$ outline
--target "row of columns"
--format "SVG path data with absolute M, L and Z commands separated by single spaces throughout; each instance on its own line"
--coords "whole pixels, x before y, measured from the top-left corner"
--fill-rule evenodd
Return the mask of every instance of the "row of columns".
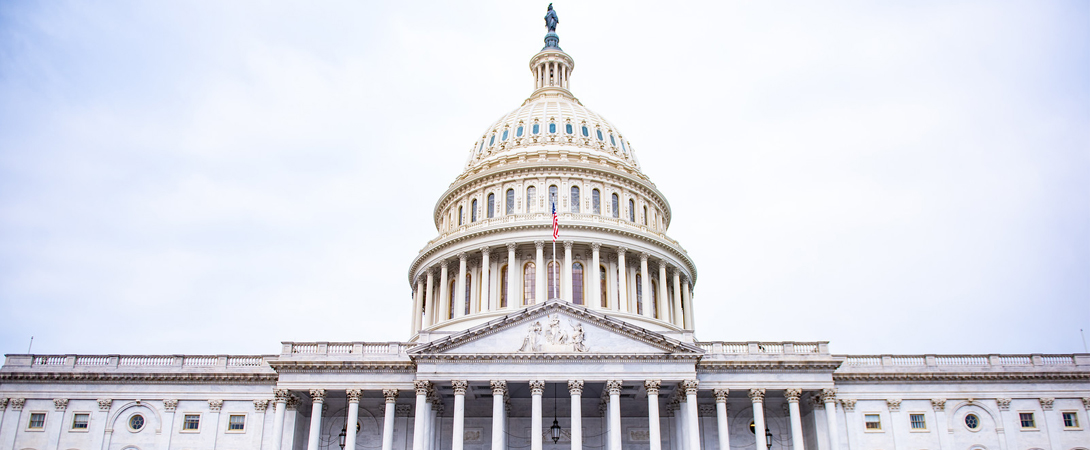
M 536 82 L 535 89 L 537 89 L 548 86 L 556 86 L 568 88 L 568 74 L 569 70 L 566 65 L 556 61 L 548 61 L 539 64 L 535 70 L 535 78 Z
M 657 311 L 652 311 L 651 275 L 648 264 L 651 257 L 648 253 L 639 253 L 639 269 L 642 299 L 628 298 L 628 269 L 626 261 L 627 247 L 617 247 L 616 296 L 607 309 L 637 314 L 642 311 L 636 304 L 637 300 L 643 301 L 642 315 L 667 320 L 684 329 L 694 329 L 691 284 L 679 268 L 662 259 L 658 259 Z M 420 330 L 449 319 L 448 311 L 453 311 L 453 318 L 464 316 L 467 302 L 471 301 L 466 295 L 466 283 L 469 255 L 463 252 L 458 254 L 458 268 L 453 295 L 454 305 L 451 301 L 448 261 L 444 260 L 438 264 L 439 279 L 435 280 L 435 268 L 430 268 L 416 281 L 413 298 L 412 329 L 414 333 Z M 491 295 L 489 275 L 492 248 L 484 247 L 480 249 L 480 283 L 488 283 L 481 291 L 480 308 L 483 312 L 519 308 L 523 297 L 518 289 L 522 266 L 515 264 L 517 243 L 507 243 L 507 305 L 501 309 L 499 295 Z M 572 251 L 573 241 L 563 241 L 564 254 L 561 268 L 559 293 L 548 292 L 547 266 L 544 253 L 545 241 L 535 241 L 535 299 L 539 302 L 555 296 L 570 301 L 573 297 Z M 584 304 L 593 309 L 601 309 L 601 243 L 591 243 L 590 267 L 585 267 L 583 275 L 585 279 Z M 672 283 L 674 295 L 671 299 L 668 287 Z M 673 277 L 668 277 L 668 267 Z M 439 283 L 438 289 L 433 285 Z
M 322 411 L 326 397 L 326 389 L 311 389 L 309 393 L 312 401 L 312 409 L 307 446 L 307 450 L 319 450 L 319 444 L 321 435 Z M 274 402 L 275 406 L 273 430 L 273 450 L 281 450 L 282 446 L 285 417 L 287 406 L 292 397 L 287 389 L 274 389 Z M 346 422 L 346 441 L 345 449 L 356 450 L 357 429 L 355 425 L 359 416 L 359 405 L 363 389 L 347 389 L 348 407 Z M 383 389 L 385 407 L 382 440 L 382 450 L 392 450 L 396 402 L 399 391 L 395 389 Z

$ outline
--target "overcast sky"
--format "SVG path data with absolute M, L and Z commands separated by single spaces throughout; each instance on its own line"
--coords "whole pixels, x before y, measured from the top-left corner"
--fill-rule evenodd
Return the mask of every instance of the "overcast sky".
M 24 353 L 33 334 L 35 353 L 278 353 L 280 340 L 384 341 L 408 339 L 411 294 L 407 265 L 436 231 L 431 219 L 434 202 L 461 170 L 474 140 L 500 116 L 520 105 L 533 88 L 527 61 L 543 46 L 545 2 L 15 2 L 0 2 L 0 353 Z M 952 1 L 887 2 L 708 2 L 704 3 L 558 2 L 560 46 L 577 61 L 571 88 L 586 106 L 608 118 L 629 138 L 646 172 L 668 198 L 674 211 L 670 235 L 681 241 L 697 264 L 697 338 L 704 340 L 830 340 L 833 353 L 1052 353 L 1085 351 L 1079 328 L 1090 330 L 1090 2 Z

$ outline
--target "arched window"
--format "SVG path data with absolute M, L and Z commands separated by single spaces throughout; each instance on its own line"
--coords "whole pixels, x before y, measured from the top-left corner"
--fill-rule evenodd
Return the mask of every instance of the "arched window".
M 501 139 L 501 141 L 506 141 L 508 137 L 509 131 L 510 130 L 505 129 L 503 132 Z
M 580 203 L 579 188 L 576 186 L 571 186 L 571 213 L 580 213 Z
M 608 308 L 608 287 L 607 278 L 608 272 L 604 265 L 599 267 L 600 273 L 599 275 L 600 279 L 600 290 L 601 300 L 600 298 L 602 308 Z
M 613 218 L 619 218 L 619 196 L 615 193 L 611 195 L 611 212 Z
M 556 185 L 549 185 L 549 208 L 547 212 L 550 213 L 557 210 L 558 204 L 558 189 Z
M 492 193 L 490 193 L 487 198 L 487 218 L 491 219 L 494 217 L 495 195 Z
M 456 277 L 452 277 L 449 283 L 448 292 L 448 303 L 449 307 L 447 313 L 447 319 L 453 319 L 454 315 L 455 297 L 456 281 Z
M 536 265 L 532 262 L 528 262 L 524 267 L 524 280 L 523 285 L 524 289 L 523 298 L 523 305 L 530 305 L 535 303 L 536 281 Z
M 507 307 L 508 295 L 508 265 L 504 265 L 501 269 L 501 280 L 500 303 L 499 307 L 503 308 Z
M 554 123 L 549 123 L 549 133 L 552 134 L 556 133 L 556 124 Z
M 462 206 L 459 206 L 458 211 L 458 224 L 459 226 L 463 225 L 463 221 L 464 215 Z
M 657 292 L 658 292 L 657 286 L 657 282 L 652 278 L 650 285 L 651 291 L 651 300 L 652 316 L 657 319 L 659 318 L 659 312 Z
M 636 304 L 637 314 L 643 314 L 643 300 L 642 279 L 642 275 L 639 273 L 637 273 L 635 279 L 636 300 Z
M 532 126 L 532 134 L 536 135 L 539 134 L 540 130 L 540 126 L 538 123 L 534 123 Z
M 647 219 L 648 214 L 648 210 L 647 206 L 643 206 L 643 225 L 646 226 L 648 225 L 648 217 Z
M 536 197 L 536 189 L 533 185 L 527 188 L 526 208 L 525 208 L 524 212 L 528 213 L 534 210 L 532 206 L 535 202 L 534 201 Z
M 473 199 L 471 203 L 471 222 L 476 222 L 477 218 L 477 199 Z
M 472 290 L 472 275 L 467 272 L 465 282 L 465 301 L 464 314 L 469 315 L 471 310 Z
M 601 214 L 601 210 L 600 205 L 601 201 L 600 196 L 600 191 L 597 189 L 592 189 L 592 214 Z
M 584 137 L 588 137 L 589 136 L 589 132 L 588 127 L 584 125 L 583 127 L 582 125 L 582 134 Z
M 566 134 L 573 134 L 573 128 L 572 124 L 568 123 L 566 124 L 565 125 L 565 130 Z
M 574 262 L 572 268 L 572 302 L 575 304 L 584 305 L 583 294 L 584 287 L 583 282 L 583 265 L 578 262 Z
M 516 130 L 516 137 L 520 137 L 523 135 L 523 131 L 524 129 L 522 125 L 520 125 Z
M 634 200 L 630 199 L 628 203 L 628 208 L 629 218 L 630 222 L 635 222 L 635 209 Z
M 551 260 L 547 265 L 547 284 L 548 288 L 547 297 L 551 299 L 554 298 L 559 298 L 559 264 Z
M 513 189 L 508 189 L 506 193 L 506 197 L 505 214 L 509 215 L 514 214 L 514 210 L 515 206 L 514 203 L 515 197 L 515 193 Z

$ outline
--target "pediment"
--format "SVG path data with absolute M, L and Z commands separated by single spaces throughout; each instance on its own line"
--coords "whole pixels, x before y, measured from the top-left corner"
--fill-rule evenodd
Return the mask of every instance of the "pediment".
M 542 304 L 533 306 L 440 340 L 415 348 L 409 352 L 412 357 L 441 356 L 454 357 L 476 355 L 510 355 L 514 357 L 588 357 L 610 355 L 624 355 L 648 357 L 674 355 L 696 356 L 704 352 L 698 347 L 628 323 L 591 309 L 559 300 L 551 300 Z

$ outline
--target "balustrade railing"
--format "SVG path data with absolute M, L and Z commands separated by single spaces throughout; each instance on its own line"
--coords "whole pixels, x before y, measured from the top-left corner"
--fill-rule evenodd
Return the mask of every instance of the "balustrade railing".
M 694 343 L 709 355 L 724 354 L 768 354 L 772 355 L 787 354 L 812 354 L 827 353 L 827 342 L 731 342 L 708 341 Z
M 175 356 L 121 356 L 119 359 L 119 366 L 167 366 L 174 365 L 175 360 Z
M 294 354 L 339 355 L 361 354 L 366 355 L 394 355 L 403 354 L 410 348 L 416 344 L 409 343 L 387 342 L 317 342 L 305 343 L 285 342 L 284 352 Z
M 844 367 L 932 367 L 939 368 L 972 367 L 977 368 L 1015 366 L 1073 366 L 1087 363 L 1078 361 L 1075 355 L 849 355 L 844 357 L 845 361 Z

